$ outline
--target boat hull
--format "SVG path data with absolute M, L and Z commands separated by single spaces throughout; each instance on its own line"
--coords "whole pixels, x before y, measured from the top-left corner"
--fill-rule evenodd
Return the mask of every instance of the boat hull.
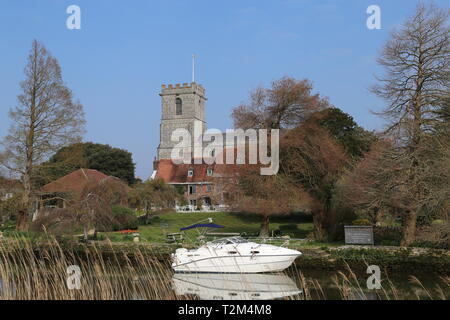
M 291 296 L 298 295 L 302 293 L 293 280 L 284 274 L 245 274 L 193 273 L 175 273 L 172 279 L 175 291 L 177 295 L 188 295 L 192 294 L 197 295 L 200 299 L 209 300 L 225 299 L 230 300 L 257 300 L 276 299 Z
M 220 256 L 214 256 L 182 263 L 178 264 L 173 262 L 172 266 L 175 272 L 200 272 L 209 273 L 213 272 L 220 273 L 251 273 L 278 272 L 284 270 L 290 266 L 301 253 L 296 254 L 276 255 L 260 255 Z

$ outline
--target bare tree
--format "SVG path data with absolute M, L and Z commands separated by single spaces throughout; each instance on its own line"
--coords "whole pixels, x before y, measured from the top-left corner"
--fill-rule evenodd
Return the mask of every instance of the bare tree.
M 172 186 L 167 184 L 161 179 L 154 179 L 156 180 L 151 180 L 135 185 L 130 195 L 130 201 L 133 206 L 137 208 L 142 208 L 147 215 L 153 210 L 159 209 L 163 210 L 164 209 L 174 208 L 176 203 L 180 201 L 183 196 Z
M 225 200 L 232 210 L 236 212 L 259 214 L 262 218 L 260 233 L 261 238 L 269 236 L 269 222 L 270 216 L 279 215 L 285 215 L 293 212 L 306 211 L 310 211 L 312 199 L 301 187 L 291 182 L 286 176 L 279 175 L 269 176 L 261 176 L 258 165 L 238 165 L 231 176 L 229 175 L 216 181 L 220 184 L 222 189 L 227 195 Z
M 9 111 L 9 115 L 12 122 L 9 133 L 2 142 L 4 149 L 0 155 L 0 164 L 20 176 L 23 186 L 22 207 L 17 222 L 17 229 L 26 229 L 28 225 L 30 204 L 33 191 L 32 178 L 36 165 L 46 160 L 50 154 L 65 145 L 78 141 L 83 131 L 84 119 L 82 104 L 73 101 L 72 93 L 65 85 L 62 79 L 59 63 L 46 49 L 40 42 L 33 40 L 32 48 L 28 57 L 28 63 L 24 70 L 25 80 L 20 83 L 21 93 L 18 97 L 18 106 Z
M 93 227 L 96 232 L 97 228 L 107 229 L 117 224 L 117 222 L 112 213 L 112 205 L 127 205 L 128 201 L 128 193 L 132 190 L 125 183 L 118 179 L 113 177 L 110 177 L 99 182 L 92 182 L 86 185 L 82 192 L 75 197 L 71 202 L 69 208 L 74 214 L 76 220 L 79 225 L 83 226 L 84 234 L 86 241 L 88 236 L 88 230 Z
M 264 88 L 260 87 L 251 92 L 249 105 L 243 104 L 233 109 L 232 116 L 235 127 L 245 129 L 252 128 L 256 129 L 261 128 L 268 128 L 279 129 L 292 128 L 298 125 L 312 113 L 316 111 L 331 107 L 327 99 L 322 97 L 318 94 L 312 94 L 312 85 L 310 81 L 306 79 L 300 81 L 290 77 L 285 77 L 273 82 L 270 88 Z
M 412 18 L 405 22 L 401 29 L 392 32 L 391 38 L 386 44 L 378 61 L 385 69 L 385 75 L 379 79 L 381 83 L 373 88 L 373 92 L 387 101 L 389 105 L 380 113 L 391 122 L 387 132 L 395 137 L 398 151 L 394 167 L 405 179 L 396 179 L 398 183 L 404 186 L 393 186 L 393 190 L 402 191 L 408 193 L 398 197 L 405 199 L 404 212 L 404 232 L 402 244 L 407 245 L 413 241 L 416 228 L 416 221 L 419 208 L 426 198 L 426 191 L 421 180 L 425 160 L 422 156 L 421 150 L 425 139 L 442 120 L 441 114 L 444 106 L 448 100 L 450 90 L 450 30 L 448 24 L 449 11 L 440 9 L 433 5 L 427 6 L 419 4 L 415 14 Z
M 380 178 L 384 175 L 386 179 L 386 171 L 391 172 L 393 168 L 388 168 L 386 159 L 391 151 L 392 145 L 389 140 L 380 140 L 372 145 L 371 150 L 366 153 L 361 161 L 354 163 L 352 167 L 347 169 L 337 182 L 336 187 L 334 201 L 342 207 L 346 206 L 361 210 L 367 214 L 373 224 L 375 224 L 380 221 L 380 216 L 383 208 L 388 207 L 386 203 L 386 196 L 391 193 L 385 179 Z M 389 207 L 391 210 L 395 208 Z
M 314 118 L 308 120 L 300 126 L 286 133 L 281 141 L 280 156 L 280 172 L 291 179 L 296 185 L 302 186 L 312 199 L 311 210 L 316 233 L 316 238 L 322 240 L 327 239 L 333 212 L 331 206 L 334 186 L 336 181 L 344 170 L 349 164 L 350 160 L 344 149 L 337 140 L 333 138 L 325 128 L 320 127 Z

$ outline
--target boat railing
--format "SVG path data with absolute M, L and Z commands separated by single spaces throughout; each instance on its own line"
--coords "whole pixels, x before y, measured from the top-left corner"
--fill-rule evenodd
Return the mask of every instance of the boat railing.
M 264 244 L 275 244 L 283 246 L 304 243 L 311 241 L 309 239 L 301 238 L 296 238 L 276 237 L 244 237 L 247 241 L 252 242 Z
M 214 237 L 218 237 L 220 238 L 232 236 L 240 236 L 240 233 L 236 233 L 230 232 L 226 233 L 216 232 L 209 232 L 205 234 L 207 235 L 205 236 Z
M 289 245 L 302 244 L 310 241 L 309 239 L 299 238 L 274 237 L 268 237 L 264 238 L 260 237 L 250 237 L 240 236 L 239 233 L 206 233 L 202 240 L 207 241 L 214 241 L 223 238 L 239 236 L 250 242 L 265 244 L 274 244 L 283 246 L 285 245 Z

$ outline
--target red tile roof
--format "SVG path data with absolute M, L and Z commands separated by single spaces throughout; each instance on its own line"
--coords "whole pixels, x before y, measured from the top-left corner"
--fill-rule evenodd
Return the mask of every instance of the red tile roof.
M 18 190 L 22 189 L 22 185 L 20 181 L 18 180 L 12 179 L 8 179 L 1 176 L 0 177 L 0 189 L 11 190 Z
M 47 193 L 59 192 L 63 193 L 70 192 L 81 192 L 86 185 L 91 182 L 98 183 L 106 179 L 111 178 L 105 174 L 96 170 L 90 169 L 79 169 L 46 185 L 42 187 L 40 191 Z
M 204 163 L 198 164 L 174 164 L 171 159 L 162 159 L 157 163 L 156 179 L 163 179 L 165 183 L 188 183 L 211 182 L 213 181 L 215 177 L 223 175 L 228 172 L 232 172 L 236 171 L 236 165 L 232 164 L 208 164 Z M 193 175 L 188 177 L 188 171 L 193 169 Z M 207 169 L 212 169 L 212 175 L 207 174 Z
M 210 166 L 206 164 L 174 164 L 171 159 L 161 159 L 158 163 L 156 177 L 154 178 L 159 178 L 163 179 L 167 183 L 176 183 L 199 182 L 203 182 L 210 181 L 212 177 L 207 176 L 207 168 L 213 168 L 214 164 Z M 193 176 L 191 177 L 188 176 L 188 171 L 192 169 L 193 171 Z

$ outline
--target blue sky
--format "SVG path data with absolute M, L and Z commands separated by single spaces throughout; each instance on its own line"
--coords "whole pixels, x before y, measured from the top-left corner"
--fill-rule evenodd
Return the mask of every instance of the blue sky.
M 230 114 L 233 107 L 247 100 L 249 91 L 260 85 L 268 85 L 274 80 L 286 75 L 300 79 L 307 78 L 313 82 L 315 91 L 327 96 L 333 104 L 353 116 L 358 123 L 368 129 L 382 129 L 383 121 L 369 111 L 381 109 L 384 103 L 367 90 L 375 82 L 374 75 L 381 72 L 375 60 L 391 29 L 400 24 L 413 13 L 417 2 L 410 0 L 383 1 L 379 0 L 289 0 L 269 1 L 261 0 L 221 1 L 215 0 L 165 1 L 135 0 L 131 1 L 107 0 L 0 0 L 0 136 L 5 136 L 9 123 L 7 111 L 16 105 L 16 98 L 31 42 L 35 38 L 42 42 L 61 63 L 64 80 L 84 106 L 88 130 L 83 140 L 107 144 L 130 150 L 137 165 L 137 176 L 146 179 L 151 173 L 153 160 L 159 140 L 160 102 L 159 91 L 162 84 L 191 82 L 191 53 L 197 54 L 196 81 L 205 87 L 208 99 L 206 113 L 209 128 L 232 128 Z M 67 30 L 66 25 L 66 8 L 73 3 L 81 8 L 81 30 Z M 382 30 L 366 29 L 367 7 L 373 4 L 380 5 Z M 448 9 L 448 0 L 434 2 Z

